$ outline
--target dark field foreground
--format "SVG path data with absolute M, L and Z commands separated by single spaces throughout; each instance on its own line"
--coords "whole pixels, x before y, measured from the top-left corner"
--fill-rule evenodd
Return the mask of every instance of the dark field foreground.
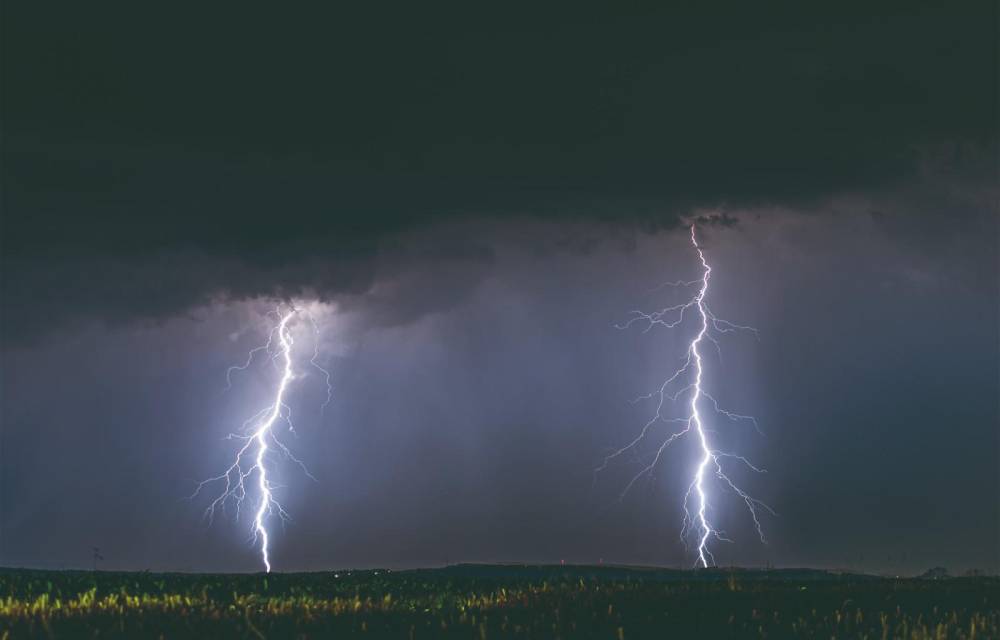
M 465 566 L 403 572 L 365 571 L 259 575 L 219 575 L 0 570 L 0 638 L 336 638 L 354 635 L 367 638 L 793 638 L 1000 638 L 1000 578 L 965 578 L 940 580 L 894 579 L 834 575 L 815 571 L 752 571 L 736 570 L 678 571 L 600 567 Z

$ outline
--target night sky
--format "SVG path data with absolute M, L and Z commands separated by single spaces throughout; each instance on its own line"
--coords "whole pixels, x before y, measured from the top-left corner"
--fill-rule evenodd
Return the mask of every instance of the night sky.
M 226 370 L 267 337 L 267 312 L 284 300 L 309 306 L 319 323 L 318 357 L 332 373 L 333 399 L 321 414 L 326 389 L 315 371 L 297 380 L 290 399 L 298 435 L 286 440 L 316 479 L 285 463 L 276 472 L 292 522 L 275 528 L 272 556 L 276 570 L 424 566 L 467 561 L 693 564 L 678 535 L 692 452 L 689 442 L 669 451 L 652 478 L 616 501 L 637 463 L 628 459 L 594 478 L 603 455 L 636 436 L 653 408 L 633 399 L 656 388 L 682 358 L 693 327 L 618 330 L 632 309 L 657 309 L 681 299 L 664 282 L 700 276 L 686 226 L 694 218 L 714 273 L 708 301 L 719 316 L 758 328 L 760 336 L 730 335 L 706 359 L 706 381 L 726 408 L 758 417 L 761 430 L 714 425 L 767 474 L 736 473 L 744 487 L 776 510 L 761 520 L 769 543 L 761 544 L 739 502 L 720 498 L 718 520 L 734 543 L 714 545 L 719 564 L 802 566 L 913 573 L 935 566 L 1000 570 L 1000 279 L 997 170 L 997 10 L 994 1 L 882 3 L 658 3 L 364 3 L 278 4 L 4 3 L 2 19 L 2 270 L 0 274 L 0 565 L 54 568 L 89 566 L 92 546 L 101 547 L 105 569 L 258 571 L 247 518 L 202 521 L 205 499 L 186 500 L 198 481 L 224 469 L 233 450 L 224 437 L 268 401 L 274 378 L 267 366 L 244 371 L 226 391 Z M 314 338 L 303 324 L 297 334 L 308 351 Z

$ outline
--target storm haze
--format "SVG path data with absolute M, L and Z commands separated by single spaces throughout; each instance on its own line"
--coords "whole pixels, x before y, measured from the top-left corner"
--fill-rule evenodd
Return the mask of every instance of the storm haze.
M 760 337 L 727 335 L 706 358 L 706 378 L 725 407 L 756 416 L 763 434 L 727 427 L 732 443 L 768 473 L 740 475 L 740 483 L 778 512 L 761 518 L 768 542 L 761 544 L 738 500 L 718 512 L 731 544 L 715 545 L 718 563 L 916 572 L 933 565 L 1000 570 L 1000 373 L 995 4 L 905 3 L 876 13 L 863 5 L 622 9 L 594 7 L 473 10 L 462 5 L 272 11 L 172 6 L 155 17 L 133 5 L 3 7 L 3 170 L 0 452 L 0 565 L 85 567 L 96 545 L 109 569 L 248 571 L 258 568 L 246 518 L 202 521 L 205 500 L 186 500 L 200 481 L 226 467 L 233 451 L 224 438 L 266 402 L 269 369 L 246 370 L 226 391 L 226 371 L 266 338 L 268 310 L 288 301 L 310 307 L 319 323 L 318 338 L 302 323 L 296 336 L 332 372 L 332 403 L 314 370 L 291 391 L 297 435 L 286 442 L 316 478 L 285 464 L 276 473 L 292 521 L 276 532 L 271 553 L 279 570 L 424 566 L 466 561 L 620 563 L 691 566 L 679 536 L 683 495 L 692 469 L 690 442 L 670 450 L 651 478 L 618 497 L 638 467 L 628 458 L 594 477 L 604 455 L 636 437 L 652 407 L 634 399 L 655 389 L 683 357 L 692 327 L 620 330 L 632 309 L 657 309 L 682 299 L 663 283 L 700 277 L 687 226 L 695 222 L 713 269 L 709 302 L 718 316 L 757 328 Z

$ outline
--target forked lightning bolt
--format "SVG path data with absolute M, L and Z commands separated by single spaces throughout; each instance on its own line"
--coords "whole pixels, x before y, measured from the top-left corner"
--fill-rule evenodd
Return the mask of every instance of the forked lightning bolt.
M 270 404 L 243 423 L 242 433 L 230 433 L 227 439 L 243 442 L 231 465 L 221 474 L 200 482 L 191 498 L 195 497 L 208 485 L 218 483 L 223 484 L 223 491 L 207 506 L 205 514 L 211 523 L 217 509 L 224 508 L 230 501 L 235 504 L 237 517 L 248 492 L 247 484 L 255 484 L 259 494 L 253 522 L 252 542 L 259 542 L 262 561 L 266 571 L 271 572 L 267 518 L 276 515 L 284 522 L 290 518 L 274 494 L 275 486 L 269 477 L 269 463 L 275 451 L 299 465 L 307 476 L 314 479 L 301 461 L 296 458 L 276 434 L 276 426 L 283 422 L 290 432 L 294 432 L 290 409 L 285 400 L 289 386 L 298 377 L 293 364 L 293 348 L 295 343 L 290 330 L 292 320 L 305 312 L 293 307 L 289 311 L 273 310 L 279 321 L 270 331 L 266 343 L 251 350 L 245 364 L 227 369 L 227 389 L 231 386 L 233 373 L 250 367 L 258 353 L 265 352 L 278 371 L 279 377 Z M 330 373 L 316 362 L 318 354 L 318 339 L 308 364 L 325 375 L 327 395 L 324 409 L 331 399 Z M 306 314 L 317 336 L 320 331 L 311 315 Z
M 625 329 L 637 324 L 645 324 L 644 333 L 656 326 L 673 328 L 682 324 L 688 315 L 696 315 L 698 330 L 688 347 L 684 364 L 665 380 L 657 390 L 639 399 L 653 399 L 657 402 L 654 414 L 630 443 L 605 457 L 597 472 L 605 470 L 614 461 L 643 443 L 657 424 L 662 422 L 682 425 L 678 430 L 669 434 L 656 450 L 652 462 L 640 470 L 625 487 L 619 498 L 624 497 L 640 478 L 652 476 L 665 451 L 671 444 L 686 435 L 695 437 L 699 459 L 683 501 L 684 515 L 681 537 L 685 544 L 692 536 L 697 542 L 697 564 L 705 568 L 716 563 L 708 545 L 711 540 L 729 541 L 725 534 L 714 527 L 710 516 L 711 502 L 707 474 L 716 478 L 719 485 L 732 491 L 745 503 L 761 541 L 766 542 L 758 514 L 759 509 L 775 514 L 768 505 L 752 497 L 734 483 L 724 471 L 724 461 L 733 460 L 758 473 L 765 472 L 744 457 L 730 452 L 721 451 L 713 446 L 702 413 L 707 402 L 714 414 L 735 422 L 745 422 L 757 427 L 755 418 L 724 410 L 704 388 L 704 365 L 702 347 L 706 341 L 712 343 L 722 357 L 717 335 L 738 331 L 757 332 L 751 327 L 733 324 L 714 315 L 706 303 L 712 270 L 697 239 L 696 227 L 693 223 L 690 228 L 691 243 L 696 251 L 702 268 L 702 276 L 697 280 L 672 282 L 662 286 L 681 288 L 697 287 L 697 292 L 687 301 L 652 312 L 633 311 L 631 319 L 617 328 Z M 666 407 L 685 394 L 689 394 L 686 416 L 674 417 L 665 414 Z

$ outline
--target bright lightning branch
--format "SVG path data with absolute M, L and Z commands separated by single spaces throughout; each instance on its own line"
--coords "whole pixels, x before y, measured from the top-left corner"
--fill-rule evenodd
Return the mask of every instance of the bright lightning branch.
M 682 437 L 693 437 L 697 444 L 697 458 L 692 477 L 683 501 L 684 517 L 680 539 L 686 544 L 693 539 L 696 544 L 696 564 L 706 568 L 716 563 L 709 546 L 713 540 L 730 542 L 724 533 L 715 527 L 711 516 L 713 487 L 731 491 L 746 505 L 761 541 L 766 542 L 759 517 L 760 509 L 775 514 L 769 506 L 751 496 L 733 482 L 724 469 L 730 460 L 758 473 L 765 472 L 743 456 L 715 448 L 706 423 L 712 415 L 729 421 L 750 423 L 757 429 L 757 422 L 753 417 L 726 411 L 705 388 L 703 347 L 707 341 L 720 350 L 718 336 L 738 331 L 757 332 L 751 327 L 737 325 L 719 318 L 712 313 L 706 301 L 712 270 L 697 239 L 696 228 L 692 223 L 689 237 L 701 264 L 702 276 L 696 280 L 671 282 L 667 286 L 696 291 L 687 301 L 652 312 L 633 311 L 631 319 L 617 328 L 626 329 L 638 324 L 648 331 L 654 327 L 676 328 L 692 317 L 698 329 L 688 346 L 684 364 L 664 380 L 657 390 L 641 398 L 656 401 L 655 413 L 630 443 L 606 456 L 596 471 L 600 473 L 625 454 L 633 451 L 647 440 L 655 426 L 663 422 L 678 425 L 678 429 L 663 439 L 650 463 L 634 475 L 621 494 L 622 499 L 641 477 L 651 477 L 667 448 Z M 682 399 L 686 408 L 684 415 L 676 418 L 667 414 L 667 407 Z
M 279 320 L 269 333 L 266 343 L 251 350 L 244 365 L 231 367 L 227 372 L 227 381 L 231 384 L 232 374 L 250 367 L 258 353 L 264 353 L 279 372 L 270 404 L 243 423 L 242 432 L 229 434 L 228 439 L 243 443 L 236 452 L 232 463 L 223 473 L 200 482 L 191 498 L 196 496 L 208 485 L 217 484 L 222 486 L 221 493 L 206 507 L 206 516 L 211 523 L 217 509 L 224 508 L 229 501 L 235 504 L 237 517 L 248 492 L 256 490 L 256 500 L 251 537 L 253 544 L 259 544 L 262 562 L 267 573 L 271 570 L 269 550 L 270 536 L 267 525 L 269 518 L 276 516 L 284 522 L 290 517 L 275 496 L 275 486 L 272 482 L 269 471 L 277 459 L 287 459 L 297 464 L 307 476 L 312 477 L 302 462 L 296 458 L 278 436 L 277 427 L 281 425 L 294 433 L 290 409 L 285 400 L 289 386 L 302 375 L 295 369 L 294 342 L 291 331 L 291 324 L 298 316 L 306 315 L 318 339 L 318 327 L 312 317 L 302 310 L 293 307 L 285 312 L 280 309 L 272 312 Z M 317 339 L 308 365 L 324 374 L 327 387 L 327 404 L 331 397 L 330 374 L 316 362 L 318 355 L 318 343 Z

